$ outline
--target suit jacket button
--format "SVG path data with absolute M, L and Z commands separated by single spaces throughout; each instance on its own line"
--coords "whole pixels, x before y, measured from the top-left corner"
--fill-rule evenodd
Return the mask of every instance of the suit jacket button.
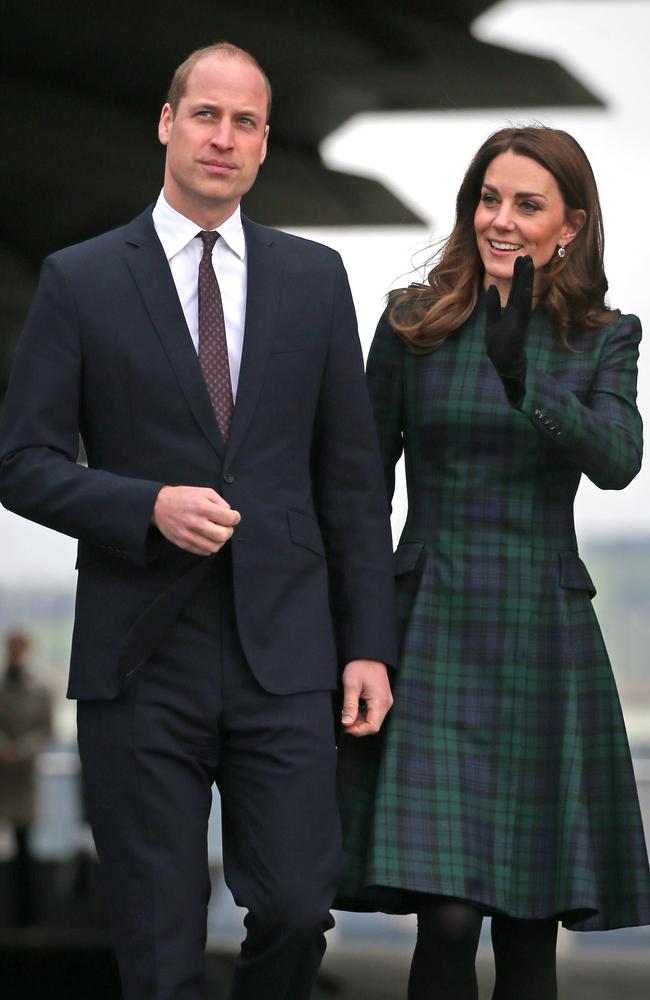
M 232 484 L 233 483 L 235 478 L 233 474 L 229 472 L 225 472 L 223 476 L 223 481 L 228 484 Z

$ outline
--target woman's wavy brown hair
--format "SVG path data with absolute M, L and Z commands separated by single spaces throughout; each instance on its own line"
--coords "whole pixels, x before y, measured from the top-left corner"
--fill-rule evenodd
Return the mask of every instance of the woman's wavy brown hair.
M 474 213 L 479 202 L 486 169 L 495 157 L 508 151 L 533 159 L 551 173 L 557 182 L 567 211 L 583 209 L 587 215 L 584 225 L 567 247 L 563 259 L 555 254 L 541 272 L 540 295 L 565 345 L 569 348 L 569 333 L 609 324 L 619 313 L 608 308 L 604 300 L 608 286 L 603 263 L 604 238 L 601 209 L 594 175 L 584 151 L 572 136 L 563 131 L 541 126 L 505 128 L 492 134 L 477 151 L 467 170 L 456 199 L 456 219 L 452 233 L 435 256 L 437 262 L 428 275 L 427 283 L 414 285 L 391 294 L 390 323 L 415 353 L 426 353 L 435 349 L 466 320 L 475 308 L 484 273 L 474 228 Z

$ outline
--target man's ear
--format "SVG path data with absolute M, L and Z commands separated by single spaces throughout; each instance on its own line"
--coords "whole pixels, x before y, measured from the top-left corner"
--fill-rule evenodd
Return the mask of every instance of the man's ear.
M 159 141 L 165 146 L 168 144 L 171 132 L 173 121 L 173 112 L 169 103 L 165 103 L 161 111 L 158 128 L 158 133 Z

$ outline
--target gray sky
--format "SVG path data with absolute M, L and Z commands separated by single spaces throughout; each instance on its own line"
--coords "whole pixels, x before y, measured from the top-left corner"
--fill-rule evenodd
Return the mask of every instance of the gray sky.
M 476 35 L 487 41 L 555 57 L 607 102 L 606 110 L 516 107 L 494 111 L 359 115 L 326 140 L 323 153 L 329 165 L 378 177 L 429 222 L 426 227 L 387 229 L 319 229 L 300 232 L 340 249 L 347 266 L 358 312 L 362 341 L 367 351 L 387 288 L 402 283 L 413 257 L 434 238 L 445 235 L 451 227 L 456 190 L 469 160 L 480 143 L 492 131 L 511 121 L 537 121 L 567 129 L 582 143 L 592 163 L 599 186 L 605 220 L 607 269 L 613 305 L 637 313 L 650 329 L 650 296 L 647 177 L 650 163 L 650 134 L 647 95 L 650 91 L 647 45 L 650 34 L 650 3 L 643 0 L 538 2 L 497 3 L 475 26 Z M 0 510 L 0 584 L 74 582 L 74 543 L 68 539 Z M 578 531 L 582 538 L 650 533 L 650 460 L 640 475 L 623 493 L 602 492 L 584 481 L 577 502 Z M 641 353 L 640 406 L 650 422 L 650 347 Z M 397 502 L 396 530 L 403 515 L 403 497 Z
M 650 91 L 650 73 L 646 47 L 650 34 L 650 3 L 639 0 L 539 2 L 498 3 L 474 24 L 475 35 L 486 41 L 555 58 L 606 102 L 606 109 L 523 107 L 473 112 L 451 111 L 361 115 L 349 121 L 325 142 L 325 156 L 330 165 L 378 177 L 429 222 L 427 230 L 338 232 L 334 241 L 330 230 L 320 230 L 317 237 L 340 248 L 349 269 L 364 345 L 367 349 L 381 306 L 381 296 L 391 284 L 400 285 L 409 261 L 430 240 L 446 235 L 452 226 L 456 191 L 472 155 L 489 133 L 509 123 L 536 121 L 567 130 L 582 144 L 592 164 L 600 191 L 606 233 L 606 265 L 612 305 L 640 316 L 650 339 L 649 200 L 646 193 L 650 163 L 650 125 L 647 96 Z M 650 464 L 648 460 L 640 475 L 623 493 L 603 492 L 583 478 L 576 505 L 577 532 L 582 539 L 622 535 L 650 535 Z M 650 419 L 650 345 L 642 348 L 638 398 L 648 426 Z M 403 508 L 397 511 L 396 523 L 403 517 Z

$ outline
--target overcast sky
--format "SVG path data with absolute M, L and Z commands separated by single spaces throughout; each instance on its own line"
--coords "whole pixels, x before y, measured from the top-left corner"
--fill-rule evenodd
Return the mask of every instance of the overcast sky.
M 329 165 L 378 177 L 427 221 L 426 227 L 390 229 L 319 229 L 300 232 L 340 249 L 348 269 L 359 316 L 361 338 L 366 351 L 388 287 L 402 283 L 412 259 L 431 240 L 447 233 L 452 223 L 455 193 L 473 152 L 490 132 L 512 121 L 538 121 L 568 130 L 581 142 L 591 160 L 600 189 L 605 220 L 607 269 L 613 305 L 637 314 L 650 329 L 650 295 L 647 186 L 650 157 L 648 40 L 650 36 L 650 2 L 623 0 L 616 2 L 543 2 L 498 3 L 474 25 L 477 36 L 487 41 L 554 57 L 606 101 L 606 110 L 519 107 L 494 111 L 359 115 L 326 140 L 324 154 Z M 74 544 L 68 539 L 33 525 L 0 509 L 0 584 L 70 582 L 74 580 Z M 639 477 L 622 493 L 604 493 L 587 483 L 580 488 L 577 509 L 579 536 L 585 539 L 650 533 L 650 460 Z M 646 347 L 641 362 L 640 397 L 646 423 L 650 422 L 650 348 Z
M 590 159 L 598 182 L 605 223 L 607 272 L 612 305 L 640 316 L 649 339 L 641 354 L 639 398 L 646 425 L 650 426 L 650 276 L 648 175 L 650 168 L 649 59 L 650 3 L 639 0 L 498 3 L 473 25 L 475 34 L 483 40 L 556 59 L 605 101 L 606 109 L 558 108 L 518 106 L 498 110 L 401 113 L 356 116 L 327 140 L 324 151 L 329 165 L 378 177 L 429 222 L 426 230 L 337 232 L 336 242 L 348 266 L 365 348 L 369 344 L 384 293 L 391 284 L 402 284 L 412 256 L 423 261 L 422 245 L 450 232 L 457 189 L 471 157 L 489 133 L 510 123 L 539 122 L 567 130 L 577 138 Z M 583 478 L 576 506 L 578 534 L 583 539 L 650 534 L 650 459 L 636 480 L 623 493 L 603 492 Z M 319 230 L 318 237 L 332 243 L 331 231 Z

